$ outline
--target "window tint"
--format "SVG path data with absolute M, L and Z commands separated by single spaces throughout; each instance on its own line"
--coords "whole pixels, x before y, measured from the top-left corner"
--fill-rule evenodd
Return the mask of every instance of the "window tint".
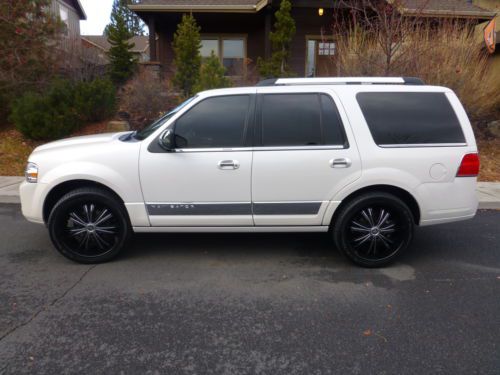
M 357 99 L 375 142 L 380 145 L 405 144 L 457 143 L 464 143 L 465 139 L 458 119 L 454 111 L 444 93 L 435 93 L 371 92 L 357 94 Z
M 324 143 L 327 145 L 341 145 L 348 146 L 345 135 L 344 130 L 340 117 L 340 115 L 336 106 L 331 97 L 321 93 L 322 120 L 324 135 Z
M 321 144 L 320 108 L 317 94 L 272 94 L 268 95 L 264 95 L 262 103 L 262 142 L 263 146 L 294 146 L 317 145 Z
M 234 96 L 225 96 L 209 98 L 202 101 L 196 105 L 180 118 L 177 121 L 175 126 L 176 144 L 177 148 L 209 148 L 232 147 L 239 147 L 243 146 L 244 140 L 244 132 L 250 97 L 247 95 L 236 95 Z
M 297 146 L 320 145 L 344 145 L 345 139 L 341 122 L 337 109 L 332 99 L 328 95 L 314 93 L 308 94 L 266 94 L 262 96 L 261 114 L 262 132 L 262 146 Z

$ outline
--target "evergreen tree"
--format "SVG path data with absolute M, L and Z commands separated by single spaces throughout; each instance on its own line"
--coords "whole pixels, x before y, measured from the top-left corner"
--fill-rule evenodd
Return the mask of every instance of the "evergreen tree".
M 231 85 L 231 81 L 225 76 L 225 67 L 220 63 L 219 59 L 212 50 L 211 56 L 205 59 L 202 64 L 200 71 L 200 75 L 199 82 L 195 86 L 195 91 L 197 92 L 211 89 L 228 87 Z
M 104 31 L 104 35 L 109 37 L 110 28 L 117 25 L 116 19 L 121 19 L 125 21 L 126 28 L 131 36 L 140 36 L 144 35 L 144 24 L 138 16 L 134 12 L 129 9 L 127 5 L 131 4 L 135 1 L 129 0 L 114 0 L 112 7 L 111 16 L 111 22 L 106 27 Z
M 288 63 L 290 58 L 290 45 L 296 31 L 295 21 L 291 15 L 291 11 L 292 5 L 290 0 L 281 0 L 280 7 L 278 11 L 275 14 L 276 21 L 274 25 L 274 31 L 270 33 L 270 39 L 272 47 L 272 54 L 270 59 L 266 61 L 259 58 L 257 64 L 261 75 L 271 77 L 288 76 L 293 74 L 290 70 Z
M 110 66 L 109 75 L 113 82 L 117 84 L 122 84 L 132 76 L 135 71 L 137 63 L 137 60 L 131 51 L 135 44 L 128 41 L 132 36 L 126 26 L 126 20 L 120 13 L 116 13 L 113 17 L 113 22 L 110 26 L 108 32 L 108 40 L 111 46 L 108 52 L 108 56 L 110 60 Z
M 198 83 L 199 78 L 201 62 L 200 47 L 201 49 L 200 29 L 197 25 L 195 18 L 191 15 L 184 14 L 179 24 L 175 33 L 173 42 L 174 58 L 174 62 L 176 70 L 173 80 L 174 84 L 181 90 L 185 96 L 192 96 L 195 85 Z

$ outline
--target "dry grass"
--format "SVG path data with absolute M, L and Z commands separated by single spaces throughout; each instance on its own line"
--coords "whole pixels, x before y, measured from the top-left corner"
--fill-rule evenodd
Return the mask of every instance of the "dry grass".
M 479 177 L 479 181 L 500 182 L 500 138 L 496 138 L 494 139 L 478 139 L 477 142 L 478 146 L 481 165 Z
M 23 175 L 26 162 L 33 149 L 41 143 L 39 142 L 27 140 L 17 131 L 11 128 L 3 129 L 5 128 L 0 128 L 0 176 L 16 176 Z

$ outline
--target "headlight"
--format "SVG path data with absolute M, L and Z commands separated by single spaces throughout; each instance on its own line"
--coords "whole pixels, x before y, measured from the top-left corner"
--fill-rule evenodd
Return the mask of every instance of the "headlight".
M 38 167 L 36 164 L 29 162 L 26 167 L 25 172 L 26 181 L 30 183 L 36 183 L 38 179 Z

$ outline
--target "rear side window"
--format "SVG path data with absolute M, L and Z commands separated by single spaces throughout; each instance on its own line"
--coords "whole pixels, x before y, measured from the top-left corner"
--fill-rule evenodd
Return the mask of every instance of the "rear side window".
M 261 96 L 261 145 L 266 146 L 304 146 L 327 145 L 345 145 L 345 135 L 338 111 L 333 101 L 328 95 L 313 93 L 307 94 L 265 94 Z
M 465 139 L 458 119 L 449 101 L 444 93 L 389 92 L 366 92 L 357 94 L 357 99 L 374 140 L 377 145 L 428 144 L 465 143 Z
M 236 95 L 232 96 L 226 96 L 214 97 L 206 99 L 197 104 L 185 114 L 177 120 L 175 126 L 176 146 L 180 148 L 225 148 L 242 147 L 244 143 L 245 128 L 250 99 L 249 95 Z

